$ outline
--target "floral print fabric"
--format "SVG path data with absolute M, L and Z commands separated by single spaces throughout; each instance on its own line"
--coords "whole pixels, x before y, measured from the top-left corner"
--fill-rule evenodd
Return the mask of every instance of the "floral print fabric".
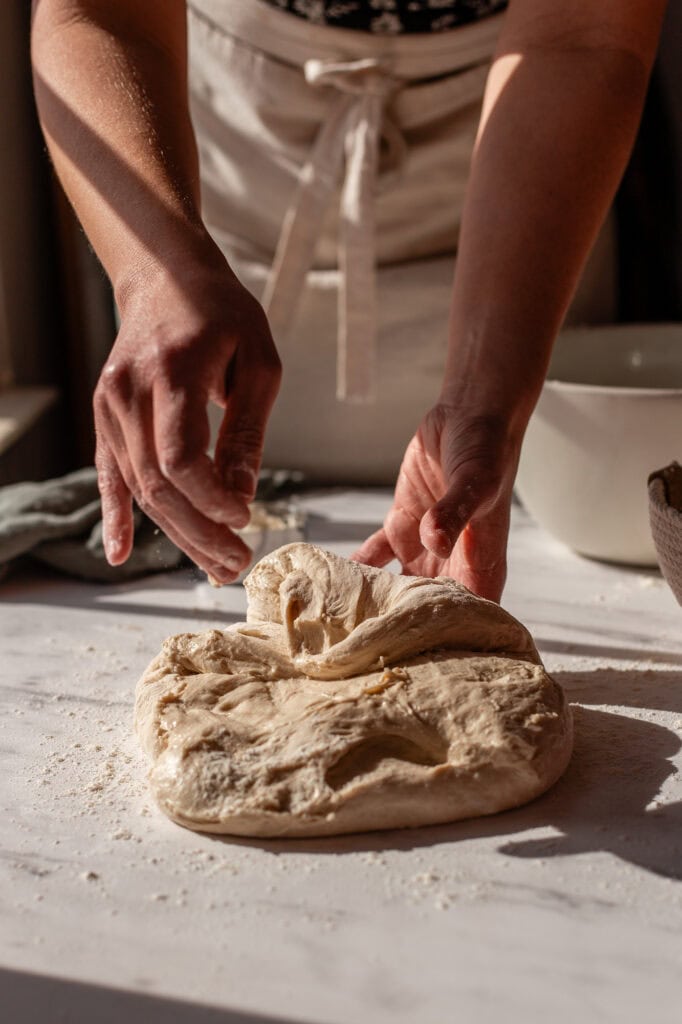
M 318 24 L 377 33 L 392 34 L 431 32 L 448 30 L 480 19 L 502 10 L 507 5 L 507 0 L 266 0 L 271 6 Z

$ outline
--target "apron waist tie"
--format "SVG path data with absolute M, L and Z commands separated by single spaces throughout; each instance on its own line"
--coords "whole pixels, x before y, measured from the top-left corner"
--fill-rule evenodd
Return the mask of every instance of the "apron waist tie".
M 320 130 L 308 159 L 301 172 L 295 194 L 285 216 L 263 301 L 275 338 L 288 332 L 314 258 L 318 234 L 327 208 L 345 168 L 339 212 L 338 266 L 339 270 L 337 364 L 337 399 L 353 402 L 372 401 L 376 391 L 376 286 L 374 229 L 374 197 L 385 104 L 400 83 L 388 74 L 380 60 L 370 58 L 350 61 L 308 59 L 303 67 L 306 79 L 311 85 L 336 87 L 340 95 Z M 396 127 L 390 125 L 390 139 L 394 148 L 405 149 Z

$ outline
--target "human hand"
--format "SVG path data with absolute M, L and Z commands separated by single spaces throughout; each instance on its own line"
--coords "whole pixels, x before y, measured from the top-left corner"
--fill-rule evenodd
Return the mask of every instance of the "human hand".
M 432 577 L 442 575 L 454 578 L 482 597 L 499 602 L 506 578 L 506 553 L 512 491 L 521 441 L 512 439 L 504 421 L 470 413 L 441 401 L 426 415 L 407 448 L 396 485 L 393 504 L 381 529 L 368 538 L 352 557 L 367 564 L 382 568 L 395 558 L 400 562 L 404 573 Z
M 230 583 L 248 563 L 252 552 L 232 530 L 245 526 L 249 518 L 247 503 L 254 497 L 267 419 L 278 390 L 281 368 L 264 312 L 258 302 L 240 285 L 221 257 L 213 256 L 205 263 L 144 271 L 119 301 L 122 326 L 95 391 L 96 462 L 101 496 L 105 548 L 110 565 L 120 564 L 128 558 L 133 544 L 132 499 L 169 537 L 218 583 Z M 225 409 L 213 459 L 208 456 L 209 434 L 207 403 L 209 398 Z

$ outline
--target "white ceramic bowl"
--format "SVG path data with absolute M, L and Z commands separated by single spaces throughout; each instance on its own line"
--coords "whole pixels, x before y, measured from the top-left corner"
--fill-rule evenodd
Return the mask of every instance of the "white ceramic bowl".
M 682 324 L 573 328 L 559 334 L 546 382 L 526 434 L 516 484 L 519 499 L 545 529 L 579 553 L 604 560 L 642 565 L 655 565 L 657 561 L 648 518 L 647 475 L 676 459 L 682 462 Z

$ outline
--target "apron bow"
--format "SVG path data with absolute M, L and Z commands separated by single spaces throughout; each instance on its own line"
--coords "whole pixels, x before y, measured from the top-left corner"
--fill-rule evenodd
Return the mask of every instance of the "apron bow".
M 275 337 L 288 331 L 313 260 L 319 229 L 325 212 L 344 170 L 339 212 L 338 264 L 339 272 L 337 374 L 337 398 L 353 402 L 372 401 L 376 390 L 376 305 L 374 205 L 380 142 L 384 133 L 397 160 L 404 154 L 405 144 L 397 129 L 385 117 L 385 105 L 401 83 L 387 72 L 382 61 L 372 58 L 345 61 L 310 59 L 304 63 L 304 77 L 313 86 L 334 88 L 340 95 L 317 136 L 311 152 L 300 174 L 297 189 L 285 216 L 263 302 Z

